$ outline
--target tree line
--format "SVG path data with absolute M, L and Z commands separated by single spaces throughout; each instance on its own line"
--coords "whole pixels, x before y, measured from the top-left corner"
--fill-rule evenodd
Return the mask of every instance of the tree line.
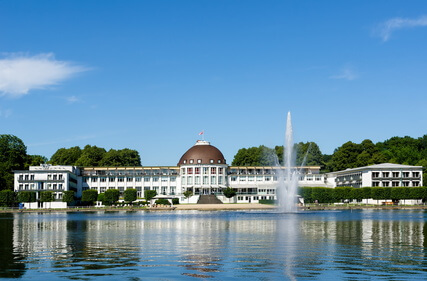
M 84 167 L 88 166 L 93 167 L 102 166 L 106 167 L 117 166 L 141 166 L 141 160 L 138 151 L 126 148 L 117 150 L 111 149 L 107 151 L 103 148 L 95 146 L 87 145 L 82 149 L 77 146 L 69 148 L 61 148 L 56 151 L 50 159 L 40 155 L 31 155 L 27 154 L 27 148 L 22 140 L 14 135 L 2 134 L 0 137 L 0 190 L 13 190 L 14 181 L 13 170 L 25 170 L 32 166 L 36 166 L 47 163 L 54 165 L 70 165 Z
M 304 165 L 311 165 L 320 166 L 323 173 L 383 163 L 391 163 L 409 165 L 423 166 L 423 181 L 427 184 L 427 134 L 419 138 L 413 138 L 408 136 L 402 137 L 394 137 L 382 142 L 373 143 L 370 139 L 363 140 L 360 144 L 349 141 L 334 150 L 333 154 L 329 155 L 322 153 L 318 145 L 314 142 L 305 142 L 296 143 L 293 148 L 297 166 Z M 258 147 L 242 148 L 238 150 L 232 162 L 232 166 L 266 166 L 283 165 L 284 160 L 283 158 L 284 146 L 277 146 L 270 148 L 263 145 Z
M 303 197 L 305 203 L 331 203 L 342 202 L 348 200 L 350 201 L 355 200 L 358 202 L 362 202 L 366 199 L 383 200 L 391 200 L 395 201 L 402 200 L 410 200 L 408 199 L 427 201 L 427 187 L 364 187 L 360 188 L 346 187 L 329 188 L 325 187 L 299 187 L 298 194 Z

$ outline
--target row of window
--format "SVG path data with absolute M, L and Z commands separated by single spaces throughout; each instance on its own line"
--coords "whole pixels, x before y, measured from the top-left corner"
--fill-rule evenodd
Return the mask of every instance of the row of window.
M 249 181 L 277 181 L 279 177 L 275 176 L 231 176 L 230 179 L 233 182 L 238 181 L 242 182 Z M 322 181 L 323 179 L 324 178 L 320 175 L 309 175 L 305 176 L 300 176 L 299 179 L 301 181 L 305 181 L 303 180 L 310 181 Z M 286 177 L 282 180 L 286 181 Z
M 26 181 L 35 180 L 35 175 L 33 174 L 20 174 L 18 178 L 20 182 L 21 181 Z M 47 174 L 47 180 L 63 180 L 64 178 L 63 174 Z
M 190 175 L 195 174 L 209 174 L 210 171 L 210 174 L 224 174 L 224 168 L 222 167 L 193 167 L 188 167 L 186 168 L 181 168 L 181 171 L 183 175 L 188 174 Z
M 176 181 L 176 177 L 89 177 L 83 177 L 83 182 L 108 182 L 126 182 L 143 182 L 141 181 L 148 182 L 159 182 L 160 179 L 163 182 L 174 182 Z
M 182 185 L 194 185 L 192 184 L 199 185 L 201 184 L 206 185 L 214 185 L 218 184 L 221 185 L 225 183 L 224 177 L 220 176 L 219 177 L 215 176 L 202 176 L 204 177 L 198 176 L 186 176 L 188 177 L 183 176 L 181 179 Z
M 60 184 L 52 183 L 48 183 L 45 185 L 41 184 L 37 185 L 33 183 L 29 184 L 19 184 L 18 189 L 21 190 L 45 190 L 43 189 L 50 190 L 62 190 L 63 188 L 63 184 L 59 183 Z
M 103 186 L 103 187 L 96 188 L 98 187 L 91 187 L 91 189 L 96 190 L 101 193 L 103 193 L 108 189 L 117 189 L 121 192 L 123 192 L 127 189 L 136 189 L 138 193 L 138 196 L 141 197 L 143 193 L 143 191 L 148 190 L 155 190 L 158 194 L 165 195 L 175 195 L 176 191 L 176 186 L 169 186 L 171 187 L 165 186 L 152 186 L 154 187 L 147 186 L 141 187 L 143 186 L 129 187 L 120 186 L 116 188 L 114 187 L 108 187 Z
M 416 187 L 420 186 L 420 182 L 416 181 L 412 181 L 412 185 L 411 186 L 411 181 L 401 181 L 403 182 L 397 181 L 391 181 L 393 182 L 385 181 L 381 181 L 383 182 L 377 181 L 373 181 L 372 184 L 373 187 L 380 187 L 378 186 L 387 187 L 402 187 L 400 186 L 406 187 L 413 186 L 411 187 Z
M 188 162 L 189 164 L 193 164 L 195 163 L 194 159 L 190 159 Z M 202 159 L 197 159 L 197 163 L 196 161 L 197 164 L 202 164 Z M 210 162 L 212 164 L 216 163 L 215 162 L 215 160 L 214 159 L 210 159 L 209 163 Z M 220 163 L 224 162 L 220 159 L 218 159 L 217 162 L 218 164 L 222 164 Z M 187 160 L 183 160 L 183 164 L 187 164 Z
M 413 172 L 401 172 L 397 171 L 395 172 L 372 172 L 372 178 L 378 178 L 380 177 L 385 178 L 389 178 L 390 176 L 393 178 L 401 178 L 399 177 L 406 178 L 412 177 L 416 178 L 420 177 L 420 172 L 415 171 Z

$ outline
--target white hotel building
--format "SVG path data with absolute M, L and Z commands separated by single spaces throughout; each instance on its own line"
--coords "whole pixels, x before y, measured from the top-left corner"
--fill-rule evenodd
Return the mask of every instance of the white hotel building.
M 51 203 L 47 206 L 43 206 L 39 202 L 37 207 L 65 207 L 65 203 L 61 202 L 63 191 L 70 190 L 75 191 L 77 197 L 81 196 L 82 190 L 93 189 L 101 193 L 109 189 L 118 189 L 122 193 L 127 189 L 136 189 L 139 197 L 144 197 L 144 190 L 157 190 L 157 198 L 179 198 L 180 202 L 197 203 L 202 195 L 216 194 L 217 198 L 223 202 L 231 202 L 222 195 L 222 189 L 230 187 L 236 190 L 237 194 L 231 201 L 239 203 L 250 202 L 257 202 L 261 199 L 275 199 L 279 176 L 279 170 L 284 167 L 265 166 L 259 167 L 228 166 L 221 151 L 206 141 L 200 141 L 186 151 L 180 159 L 177 166 L 108 167 L 83 167 L 42 165 L 32 167 L 28 170 L 22 171 L 15 171 L 15 191 L 29 190 L 39 192 L 49 190 L 54 192 L 56 202 Z M 392 164 L 382 164 L 325 174 L 320 174 L 320 166 L 308 166 L 302 167 L 298 186 L 321 186 L 325 187 L 348 186 L 358 187 L 369 186 L 422 186 L 422 167 Z M 186 190 L 191 190 L 194 195 L 188 199 L 182 195 Z

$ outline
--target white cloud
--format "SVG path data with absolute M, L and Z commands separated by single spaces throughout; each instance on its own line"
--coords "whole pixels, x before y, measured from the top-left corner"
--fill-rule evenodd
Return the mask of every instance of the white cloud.
M 68 96 L 70 97 L 66 97 L 66 101 L 71 104 L 74 103 L 82 101 L 77 97 L 75 96 Z
M 49 86 L 55 85 L 77 73 L 87 71 L 87 68 L 64 61 L 55 60 L 54 55 L 50 53 L 46 54 L 41 54 L 34 56 L 16 55 L 10 55 L 6 58 L 0 59 L 0 96 L 5 95 L 13 97 L 19 97 L 28 94 L 30 90 L 39 89 L 44 89 Z
M 349 67 L 347 67 L 343 69 L 339 74 L 330 76 L 329 78 L 334 79 L 339 79 L 350 80 L 348 81 L 354 80 L 358 78 L 358 76 L 355 72 L 354 70 Z
M 417 27 L 427 26 L 427 16 L 422 16 L 420 17 L 415 19 L 403 18 L 395 18 L 388 20 L 383 23 L 379 24 L 377 28 L 376 33 L 381 37 L 384 42 L 389 40 L 389 37 L 390 39 L 392 33 L 397 30 L 406 28 Z

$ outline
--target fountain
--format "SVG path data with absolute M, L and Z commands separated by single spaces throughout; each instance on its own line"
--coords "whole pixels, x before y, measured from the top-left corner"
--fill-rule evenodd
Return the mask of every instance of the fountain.
M 279 173 L 278 178 L 278 185 L 276 189 L 277 195 L 278 208 L 280 212 L 297 212 L 296 198 L 297 194 L 299 175 L 300 177 L 300 171 L 296 167 L 296 155 L 294 150 L 293 135 L 293 131 L 291 119 L 291 114 L 289 111 L 287 115 L 287 120 L 285 136 L 284 153 L 283 157 L 284 161 L 284 165 L 285 169 L 278 169 Z M 278 167 L 280 165 L 277 160 Z

